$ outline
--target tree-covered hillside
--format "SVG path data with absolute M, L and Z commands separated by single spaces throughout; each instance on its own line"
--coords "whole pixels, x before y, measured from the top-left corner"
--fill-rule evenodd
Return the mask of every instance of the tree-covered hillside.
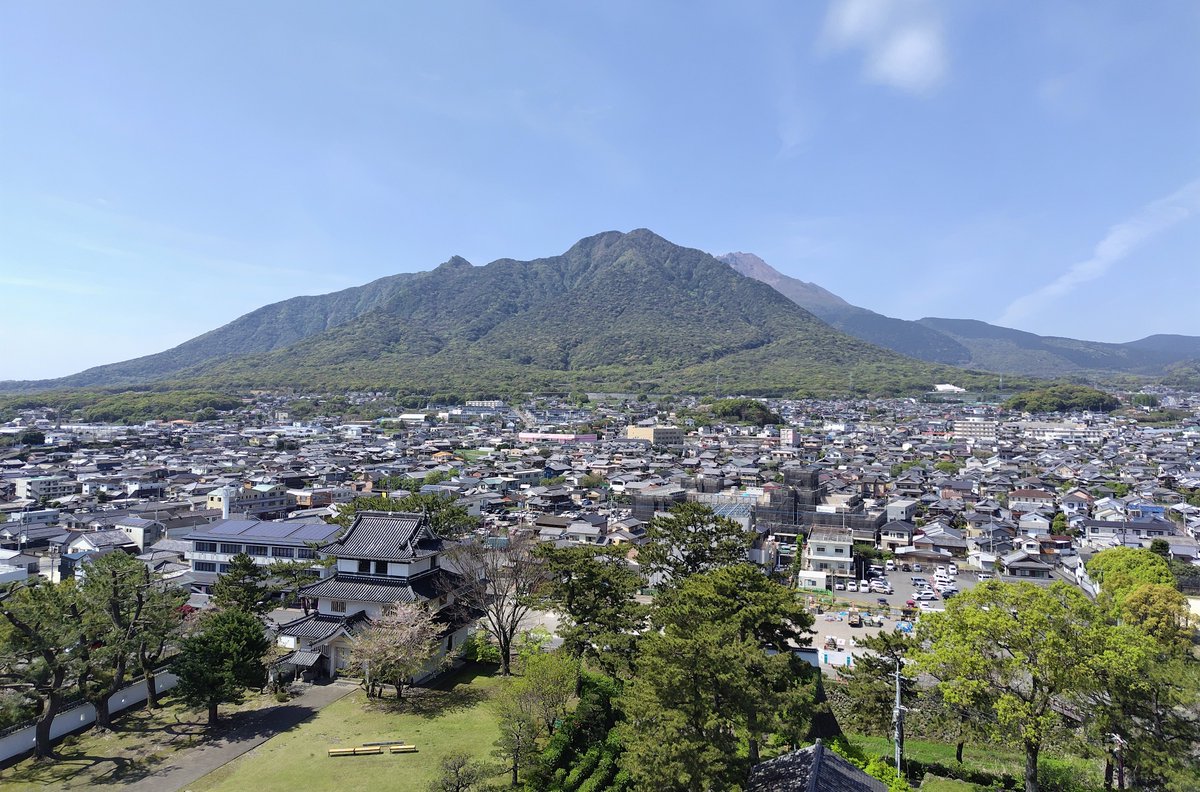
M 320 298 L 300 298 L 264 308 L 164 354 L 122 364 L 112 371 L 183 385 L 225 388 L 298 387 L 326 390 L 365 388 L 405 392 L 509 393 L 550 388 L 712 393 L 738 391 L 749 395 L 921 393 L 935 382 L 952 381 L 970 388 L 995 387 L 995 378 L 915 361 L 837 331 L 763 283 L 743 276 L 705 252 L 677 246 L 645 229 L 628 233 L 608 232 L 581 240 L 563 255 L 526 262 L 503 259 L 478 268 L 457 257 L 431 271 L 402 276 Z

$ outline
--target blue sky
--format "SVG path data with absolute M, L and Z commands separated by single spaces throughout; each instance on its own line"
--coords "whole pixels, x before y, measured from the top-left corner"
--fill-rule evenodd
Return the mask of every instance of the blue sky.
M 609 229 L 651 228 L 674 242 L 715 252 L 752 251 L 786 274 L 820 284 L 852 302 L 893 316 L 978 318 L 1041 333 L 1118 341 L 1166 331 L 1200 336 L 1200 6 L 1193 2 L 837 0 L 831 3 L 562 2 L 320 3 L 282 2 L 0 4 L 0 327 L 0 379 L 54 376 L 167 348 L 268 302 L 343 288 L 396 272 L 428 269 L 457 253 L 474 262 L 556 255 L 581 237 Z

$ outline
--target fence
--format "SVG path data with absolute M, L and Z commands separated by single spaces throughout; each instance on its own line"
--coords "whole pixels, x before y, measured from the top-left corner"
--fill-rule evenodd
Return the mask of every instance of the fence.
M 94 723 L 96 716 L 95 707 L 89 703 L 79 703 L 58 713 L 55 717 L 51 729 L 51 740 L 56 741 L 67 735 L 85 729 Z M 0 739 L 0 763 L 5 763 L 32 750 L 35 743 L 35 726 L 33 720 L 9 729 Z M 147 697 L 145 681 L 139 680 L 112 695 L 109 700 L 110 711 L 114 714 L 144 702 Z M 177 684 L 177 677 L 168 671 L 158 671 L 155 677 L 159 694 L 172 688 Z

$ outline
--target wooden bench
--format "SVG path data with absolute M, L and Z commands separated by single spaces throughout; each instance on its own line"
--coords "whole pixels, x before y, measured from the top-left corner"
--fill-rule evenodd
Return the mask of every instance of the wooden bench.
M 358 746 L 360 747 L 338 748 L 333 748 L 328 750 L 329 757 L 340 756 L 377 755 L 383 752 L 382 747 L 378 746 Z

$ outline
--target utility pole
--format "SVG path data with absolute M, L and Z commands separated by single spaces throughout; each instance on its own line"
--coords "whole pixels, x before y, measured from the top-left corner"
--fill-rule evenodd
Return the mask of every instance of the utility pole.
M 895 700 L 893 713 L 894 725 L 894 754 L 897 777 L 903 778 L 902 764 L 903 752 L 903 721 L 905 709 L 901 702 L 901 678 L 902 661 L 898 656 L 896 660 L 895 683 Z

